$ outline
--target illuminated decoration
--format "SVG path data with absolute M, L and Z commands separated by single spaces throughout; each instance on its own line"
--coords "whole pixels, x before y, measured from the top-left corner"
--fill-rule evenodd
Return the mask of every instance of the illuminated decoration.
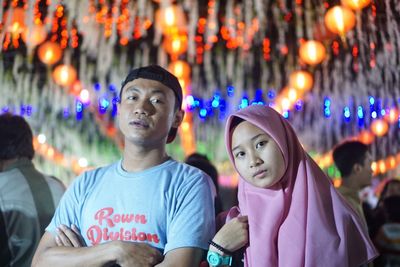
M 347 106 L 345 106 L 343 110 L 343 113 L 344 119 L 347 123 L 348 122 L 350 121 L 351 115 L 350 108 Z
M 398 167 L 400 163 L 400 153 L 396 154 L 398 155 L 391 155 L 384 159 L 379 160 L 379 161 L 372 162 L 371 167 L 371 168 L 373 171 L 373 175 L 385 174 L 386 172 L 394 169 Z
M 59 65 L 54 69 L 53 74 L 53 78 L 55 82 L 59 85 L 64 86 L 69 86 L 73 84 L 76 81 L 77 77 L 77 73 L 75 69 L 75 68 L 70 65 Z
M 273 108 L 280 113 L 284 115 L 286 119 L 288 115 L 289 114 L 285 113 L 293 107 L 297 101 L 303 97 L 304 91 L 298 90 L 296 88 L 292 87 L 284 87 L 276 98 L 275 105 Z
M 384 173 L 388 170 L 387 169 L 386 165 L 385 160 L 380 160 L 378 161 L 377 162 L 377 169 L 378 173 Z
M 350 8 L 355 11 L 360 10 L 368 6 L 371 2 L 371 0 L 343 0 L 341 1 L 342 5 L 343 5 Z
M 180 127 L 179 128 L 179 135 L 181 138 L 181 143 L 184 149 L 184 151 L 185 155 L 189 155 L 195 152 L 196 152 L 196 143 L 194 138 L 193 123 L 192 113 L 186 112 L 182 123 Z
M 186 111 L 193 114 L 193 128 L 196 135 L 195 142 L 208 141 L 215 138 L 212 134 L 220 132 L 227 115 L 240 106 L 262 103 L 271 106 L 281 106 L 286 109 L 282 114 L 289 118 L 307 148 L 315 148 L 322 153 L 327 151 L 340 140 L 367 130 L 376 141 L 371 144 L 377 156 L 385 156 L 399 150 L 400 146 L 397 141 L 400 122 L 394 115 L 390 116 L 390 109 L 400 105 L 398 91 L 400 80 L 398 75 L 379 75 L 398 67 L 400 21 L 396 19 L 400 12 L 390 7 L 396 6 L 396 0 L 389 0 L 383 5 L 375 1 L 357 15 L 357 26 L 347 40 L 348 46 L 341 42 L 336 35 L 327 30 L 321 12 L 341 1 L 272 1 L 267 5 L 262 1 L 173 1 L 183 13 L 182 19 L 188 21 L 178 26 L 174 14 L 166 27 L 157 26 L 156 15 L 157 11 L 171 6 L 172 1 L 161 0 L 159 5 L 151 1 L 41 1 L 4 0 L 1 5 L 6 13 L 18 6 L 24 7 L 27 26 L 44 25 L 48 31 L 47 40 L 57 43 L 72 55 L 65 56 L 79 69 L 79 76 L 90 97 L 90 104 L 83 104 L 78 97 L 83 89 L 81 85 L 71 85 L 62 90 L 57 90 L 52 79 L 37 56 L 31 56 L 37 49 L 7 31 L 8 25 L 3 20 L 0 26 L 2 45 L 1 63 L 5 66 L 0 82 L 4 88 L 16 88 L 16 90 L 6 90 L 0 99 L 0 110 L 9 108 L 17 113 L 27 115 L 36 125 L 38 114 L 44 114 L 51 124 L 45 124 L 57 135 L 59 120 L 70 120 L 78 125 L 92 123 L 86 118 L 96 116 L 101 129 L 115 129 L 115 112 L 118 101 L 118 92 L 109 90 L 108 82 L 118 84 L 133 67 L 149 64 L 167 65 L 179 59 L 189 62 L 191 69 L 187 78 L 179 77 L 187 93 L 191 91 L 184 99 L 191 103 Z M 313 92 L 306 96 L 299 90 L 290 90 L 284 98 L 279 95 L 282 87 L 294 88 L 289 81 L 290 73 L 298 69 L 306 69 L 312 73 L 314 79 Z M 326 51 L 325 62 L 320 66 L 298 58 L 297 49 L 310 38 L 324 43 Z M 171 54 L 164 51 L 163 43 L 167 37 L 171 41 L 177 33 L 188 36 L 186 52 Z M 391 124 L 383 142 L 369 128 L 374 118 L 382 118 Z M 217 162 L 223 160 L 224 154 L 208 150 L 209 155 Z M 349 121 L 345 122 L 343 115 L 344 105 L 348 108 Z M 369 93 L 376 97 L 372 109 L 368 102 Z M 81 116 L 81 122 L 76 114 L 83 111 L 93 113 L 88 116 Z M 181 159 L 183 145 L 177 144 L 180 149 L 177 158 Z M 55 140 L 59 149 L 64 146 L 63 141 Z M 256 98 L 256 90 L 262 90 L 261 98 Z M 44 126 L 39 126 L 38 131 L 47 133 Z M 103 131 L 89 133 L 95 137 L 100 132 L 107 136 Z M 79 154 L 76 150 L 76 145 L 70 153 Z M 226 113 L 220 112 L 225 104 Z M 52 103 L 42 107 L 39 103 Z M 270 91 L 274 91 L 274 97 L 269 96 Z
M 372 162 L 371 165 L 371 169 L 374 176 L 378 175 L 379 174 L 378 171 L 377 162 Z
M 332 165 L 333 163 L 333 158 L 331 154 L 332 153 L 328 153 L 316 159 L 316 162 L 317 160 L 319 166 L 322 168 L 326 168 Z
M 364 124 L 364 111 L 362 106 L 358 106 L 357 108 L 357 112 L 358 122 L 359 127 L 362 127 Z
M 400 163 L 400 153 L 396 154 L 398 155 L 391 155 L 386 158 L 381 159 L 377 161 L 373 161 L 371 164 L 371 169 L 373 173 L 374 176 L 381 174 L 385 174 L 386 172 L 394 169 L 397 168 Z M 320 168 L 324 169 L 328 169 L 328 176 L 333 177 L 333 181 L 337 180 L 341 180 L 341 178 L 334 175 L 329 171 L 331 167 L 334 167 L 333 162 L 334 161 L 330 162 L 327 160 L 328 154 L 324 155 L 317 155 L 313 157 L 315 161 L 316 161 Z
M 389 127 L 387 122 L 381 119 L 375 119 L 371 124 L 371 130 L 375 135 L 380 137 L 386 134 L 388 130 Z
M 81 168 L 85 168 L 88 167 L 88 163 L 87 159 L 82 157 L 82 159 L 81 157 L 78 161 L 78 163 Z
M 340 187 L 342 183 L 342 179 L 334 179 L 333 182 L 335 188 L 339 188 Z
M 80 93 L 78 98 L 79 98 L 80 101 L 84 104 L 86 104 L 90 102 L 90 94 L 88 90 L 86 89 L 82 89 Z
M 391 108 L 388 113 L 386 113 L 384 117 L 386 121 L 387 120 L 390 123 L 396 123 L 400 119 L 399 115 L 399 111 L 395 108 Z
M 181 77 L 183 78 L 178 77 L 178 80 L 182 88 L 183 94 L 185 97 L 188 93 L 189 95 L 188 90 L 188 86 L 190 82 L 190 79 L 187 77 Z
M 328 29 L 332 32 L 341 35 L 339 36 L 343 36 L 355 26 L 356 22 L 356 20 L 355 15 L 351 9 L 345 7 L 339 6 L 334 6 L 327 11 L 325 15 L 325 23 Z
M 41 137 L 38 136 L 33 138 L 33 145 L 35 153 L 43 157 L 48 160 L 64 167 L 70 167 L 75 174 L 79 174 L 85 171 L 94 168 L 88 166 L 88 161 L 84 158 L 76 159 L 72 157 L 67 157 L 60 151 L 55 148 L 49 144 Z
M 196 143 L 193 124 L 193 114 L 190 112 L 185 112 L 184 118 L 178 132 L 181 140 L 181 144 L 183 148 L 184 152 L 186 156 L 196 152 Z M 169 67 L 172 72 L 178 74 L 177 76 L 180 84 L 182 88 L 183 98 L 182 109 L 186 110 L 188 109 L 186 100 L 190 94 L 189 87 L 190 80 L 189 76 L 190 72 L 190 68 L 186 62 L 182 61 L 176 61 L 171 63 Z M 184 69 L 188 67 L 189 69 Z
M 325 97 L 324 100 L 324 117 L 329 118 L 331 115 L 331 100 L 327 97 Z
M 38 56 L 41 61 L 45 64 L 48 65 L 52 65 L 60 60 L 62 56 L 62 51 L 61 47 L 58 43 L 49 41 L 47 41 L 39 46 L 38 51 Z
M 40 144 L 44 144 L 46 141 L 46 136 L 44 134 L 40 134 L 37 136 L 37 140 Z
M 336 38 L 336 34 L 335 34 L 328 30 L 323 22 L 319 22 L 315 24 L 313 30 L 313 36 L 315 40 L 322 41 L 322 42 L 326 41 L 330 41 Z
M 175 5 L 169 5 L 171 6 L 164 7 L 156 11 L 155 16 L 156 24 L 158 28 L 162 30 L 163 34 L 168 35 L 172 35 L 182 31 L 186 31 L 186 22 L 185 15 L 181 6 Z
M 177 34 L 175 35 L 169 36 L 164 39 L 163 46 L 166 52 L 170 54 L 172 56 L 171 57 L 175 58 L 184 53 L 187 51 L 188 42 L 186 34 Z
M 176 75 L 182 88 L 183 98 L 182 109 L 187 110 L 186 96 L 190 94 L 188 85 L 190 84 L 190 67 L 186 62 L 178 60 L 179 56 L 187 51 L 188 47 L 188 36 L 186 30 L 186 22 L 185 15 L 181 6 L 176 5 L 164 6 L 155 12 L 156 27 L 161 30 L 164 35 L 163 48 L 170 56 L 172 61 L 168 68 L 174 75 Z M 188 155 L 196 151 L 196 142 L 194 132 L 192 114 L 187 112 L 184 117 L 182 124 L 179 130 L 179 134 L 185 155 Z
M 179 78 L 186 78 L 190 77 L 190 73 L 191 69 L 189 65 L 189 64 L 184 61 L 180 60 L 176 60 L 178 61 L 174 61 L 168 66 L 168 70 L 172 73 Z
M 301 91 L 308 91 L 312 88 L 313 84 L 313 79 L 312 74 L 306 71 L 294 71 L 291 75 L 290 73 L 289 82 L 289 86 Z
M 325 59 L 326 55 L 326 50 L 324 46 L 321 42 L 313 40 L 309 40 L 301 44 L 299 50 L 299 55 L 302 61 L 309 65 L 315 65 L 320 63 Z
M 396 157 L 392 155 L 388 157 L 387 157 L 385 161 L 386 165 L 386 168 L 389 170 L 396 168 L 397 164 L 396 159 Z
M 80 95 L 82 88 L 83 90 L 83 86 L 81 82 L 82 81 L 76 80 L 77 81 L 73 82 L 71 86 L 70 85 L 69 94 L 70 94 L 76 97 L 78 97 Z
M 24 41 L 26 43 L 31 46 L 36 46 L 45 41 L 45 40 L 47 36 L 47 32 L 44 26 L 42 25 L 33 25 L 32 28 L 29 28 L 27 26 L 24 30 L 22 34 L 22 38 Z
M 8 26 L 6 30 L 11 33 L 14 34 L 19 34 L 23 32 L 26 26 L 25 25 L 25 10 L 22 8 L 18 7 L 10 10 L 10 9 L 5 12 L 4 17 L 4 23 Z M 9 14 L 13 14 L 11 18 L 8 17 Z
M 358 137 L 358 140 L 363 143 L 368 145 L 372 143 L 375 139 L 374 135 L 369 131 L 365 130 L 364 130 L 362 131 L 361 131 Z
M 288 87 L 283 89 L 282 95 L 287 97 L 291 104 L 293 104 L 301 97 L 301 93 L 303 92 L 299 92 L 296 88 L 290 87 Z

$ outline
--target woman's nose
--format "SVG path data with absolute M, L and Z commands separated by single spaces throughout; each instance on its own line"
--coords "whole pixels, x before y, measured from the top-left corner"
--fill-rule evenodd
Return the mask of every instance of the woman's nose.
M 263 163 L 262 162 L 261 158 L 258 155 L 254 154 L 252 156 L 251 154 L 250 161 L 250 168 L 253 168 L 258 166 Z

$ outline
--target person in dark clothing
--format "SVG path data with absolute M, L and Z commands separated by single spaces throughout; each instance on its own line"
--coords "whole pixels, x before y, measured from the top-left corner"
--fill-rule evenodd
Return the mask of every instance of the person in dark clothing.
M 57 179 L 51 176 L 44 175 L 37 170 L 32 162 L 34 156 L 33 139 L 33 135 L 30 127 L 23 117 L 5 113 L 0 116 L 0 235 L 0 266 L 13 266 L 20 267 L 31 266 L 31 261 L 42 234 L 53 216 L 56 207 L 65 190 L 64 185 Z
M 374 260 L 374 266 L 377 267 L 396 266 L 400 266 L 400 246 L 398 240 L 400 240 L 400 180 L 390 179 L 385 185 L 381 192 L 379 200 L 376 207 L 373 211 L 372 216 L 372 220 L 370 224 L 370 233 L 373 241 L 381 255 Z
M 221 199 L 219 195 L 219 191 L 218 176 L 219 176 L 218 171 L 216 168 L 206 156 L 202 154 L 198 153 L 193 153 L 190 155 L 185 159 L 185 163 L 195 167 L 203 171 L 207 174 L 209 175 L 213 182 L 214 183 L 216 196 L 214 200 L 215 214 L 218 215 L 221 211 L 222 213 L 222 203 Z

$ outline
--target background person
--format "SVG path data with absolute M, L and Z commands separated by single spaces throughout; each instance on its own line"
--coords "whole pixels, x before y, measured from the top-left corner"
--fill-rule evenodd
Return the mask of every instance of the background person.
M 65 189 L 61 181 L 51 176 L 44 175 L 37 170 L 32 162 L 34 156 L 33 139 L 31 128 L 24 118 L 20 116 L 5 113 L 0 116 L 0 266 L 12 266 L 21 267 L 30 266 L 34 253 L 45 228 L 49 223 L 54 213 L 56 207 Z

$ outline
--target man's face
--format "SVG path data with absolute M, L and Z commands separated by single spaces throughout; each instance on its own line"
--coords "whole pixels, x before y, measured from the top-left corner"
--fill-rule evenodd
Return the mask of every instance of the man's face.
M 119 126 L 127 142 L 149 146 L 157 146 L 164 143 L 165 145 L 169 130 L 173 127 L 177 128 L 181 123 L 183 116 L 183 111 L 174 111 L 175 100 L 175 96 L 173 91 L 159 82 L 151 80 L 139 78 L 127 83 L 122 89 L 121 101 L 118 107 L 119 121 Z
M 366 156 L 362 165 L 361 166 L 359 174 L 360 183 L 360 187 L 365 187 L 371 184 L 372 174 L 372 170 L 371 166 L 372 162 L 372 157 L 370 153 L 371 152 L 367 152 Z

